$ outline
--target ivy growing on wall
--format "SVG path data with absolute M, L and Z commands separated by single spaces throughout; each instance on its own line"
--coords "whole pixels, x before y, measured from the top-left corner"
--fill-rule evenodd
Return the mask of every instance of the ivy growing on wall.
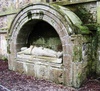
M 93 14 L 83 6 L 76 6 L 76 8 L 75 12 L 82 21 L 84 24 L 93 23 Z

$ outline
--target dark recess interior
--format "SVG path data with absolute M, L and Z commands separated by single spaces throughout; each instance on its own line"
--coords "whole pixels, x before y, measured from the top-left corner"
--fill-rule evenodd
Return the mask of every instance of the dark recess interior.
M 17 47 L 17 51 L 19 51 L 21 47 L 25 46 L 29 47 L 31 45 L 41 46 L 52 49 L 56 51 L 62 51 L 62 45 L 58 34 L 54 28 L 48 23 L 42 20 L 31 20 L 25 24 L 21 29 L 17 37 L 17 42 L 18 46 Z

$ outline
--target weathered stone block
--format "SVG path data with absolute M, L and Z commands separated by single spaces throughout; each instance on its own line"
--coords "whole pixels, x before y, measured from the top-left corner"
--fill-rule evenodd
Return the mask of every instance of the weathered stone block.
M 64 83 L 63 80 L 64 80 L 63 75 L 63 70 L 62 69 L 54 68 L 50 67 L 50 71 L 49 69 L 50 73 L 50 80 L 51 80 L 57 83 Z
M 78 62 L 82 61 L 82 49 L 79 45 L 75 45 L 73 49 L 73 60 L 74 62 Z
M 15 67 L 16 65 L 15 69 L 16 71 L 21 73 L 25 73 L 23 66 L 23 63 L 21 62 L 16 62 L 16 63 Z
M 69 68 L 64 68 L 64 76 L 63 74 L 64 80 L 64 84 L 68 86 L 72 86 L 72 81 L 73 77 L 72 76 L 72 72 L 69 72 L 73 70 L 71 70 L 72 68 L 71 67 Z
M 23 62 L 23 67 L 25 70 L 25 74 L 32 76 L 35 76 L 34 65 L 33 63 L 29 64 L 31 63 L 26 63 L 24 64 Z
M 34 68 L 36 77 L 43 79 L 49 79 L 49 70 L 48 66 L 44 65 L 35 64 Z
M 64 59 L 63 64 L 65 68 L 70 68 L 70 67 L 69 63 L 70 65 L 72 61 L 72 56 L 71 55 L 67 55 L 63 57 L 63 61 Z
M 73 63 L 72 68 L 73 66 L 73 75 L 74 73 L 73 77 L 74 75 L 73 80 L 73 85 L 77 87 L 79 87 L 81 83 L 82 77 L 81 79 L 82 75 L 82 64 L 80 63 Z

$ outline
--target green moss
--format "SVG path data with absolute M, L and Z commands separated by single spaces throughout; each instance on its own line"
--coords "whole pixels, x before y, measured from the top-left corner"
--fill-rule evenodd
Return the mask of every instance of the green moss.
M 93 60 L 89 60 L 87 66 L 87 70 L 86 74 L 87 72 L 87 77 L 90 77 L 88 78 L 92 77 L 96 77 L 96 62 L 94 61 L 93 63 Z
M 85 79 L 83 79 L 83 75 L 80 71 L 77 76 L 77 86 L 80 86 L 81 85 L 83 80 Z
M 54 7 L 59 10 L 60 9 L 59 5 L 55 4 L 49 4 L 52 5 Z
M 80 34 L 90 34 L 92 32 L 90 31 L 89 31 L 88 27 L 79 25 L 77 25 L 75 26 L 79 29 L 78 32 Z
M 59 1 L 57 2 L 52 2 L 51 4 L 63 5 L 68 4 L 70 2 L 68 1 Z
M 7 57 L 3 56 L 2 59 L 3 61 L 7 61 Z
M 90 30 L 94 30 L 92 31 L 97 30 L 97 27 L 100 26 L 96 23 L 88 23 L 90 24 L 85 24 L 85 27 L 86 25 L 89 29 Z
M 11 54 L 10 47 L 9 45 L 7 48 L 7 52 L 10 54 Z
M 83 48 L 76 46 L 75 46 L 73 50 L 73 60 L 74 62 L 78 62 L 82 61 L 82 50 L 81 49 Z
M 93 14 L 84 7 L 84 5 L 78 5 L 74 8 L 76 9 L 74 12 L 82 21 L 84 24 L 92 23 L 95 22 L 93 18 Z
M 60 6 L 56 4 L 49 4 L 52 6 L 63 16 L 64 16 L 64 14 Z

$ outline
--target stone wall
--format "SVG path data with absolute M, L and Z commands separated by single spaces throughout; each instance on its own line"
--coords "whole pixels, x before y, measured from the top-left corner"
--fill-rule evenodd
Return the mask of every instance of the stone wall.
M 10 15 L 0 16 L 0 50 L 1 48 L 0 55 L 1 55 L 0 58 L 5 58 L 6 57 L 7 59 L 7 40 L 6 42 L 7 38 L 7 32 L 10 26 L 11 22 L 12 21 L 14 16 L 16 15 L 14 14 L 12 15 Z
M 36 1 L 32 0 L 11 0 L 13 1 L 9 0 L 5 1 L 7 0 L 1 0 L 0 3 L 0 21 L 2 21 L 0 24 L 0 28 L 2 27 L 6 27 L 10 28 L 7 26 L 9 26 L 13 18 L 13 16 L 17 14 L 17 12 L 27 5 L 32 3 L 41 2 L 43 1 L 35 0 Z M 92 23 L 96 22 L 97 18 L 96 9 L 97 5 L 96 2 L 93 2 L 85 3 L 83 1 L 83 5 L 81 2 L 81 4 L 79 3 L 71 5 L 71 4 L 66 5 L 68 4 L 64 5 L 64 6 L 70 9 L 80 17 L 80 18 L 83 22 L 83 23 L 87 24 L 91 22 Z M 76 0 L 74 3 L 77 2 Z M 55 3 L 56 5 L 56 2 Z
M 12 13 L 17 13 L 19 9 L 20 9 L 26 5 L 30 3 L 34 3 L 38 1 L 39 0 L 0 0 L 0 13 L 1 11 L 0 15 L 12 14 L 10 13 L 14 14 Z
M 6 46 L 7 48 L 7 44 L 6 37 L 7 37 L 6 32 L 2 32 L 1 34 L 0 32 L 0 58 L 5 59 L 7 58 L 7 49 Z

